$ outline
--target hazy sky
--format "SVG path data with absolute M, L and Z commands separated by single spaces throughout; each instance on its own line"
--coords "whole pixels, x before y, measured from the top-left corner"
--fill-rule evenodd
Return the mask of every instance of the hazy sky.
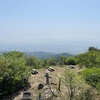
M 100 0 L 0 0 L 0 44 L 36 44 L 48 44 L 63 44 L 69 42 L 71 42 L 75 43 L 76 41 L 87 42 L 85 41 L 92 43 L 96 43 L 100 44 Z

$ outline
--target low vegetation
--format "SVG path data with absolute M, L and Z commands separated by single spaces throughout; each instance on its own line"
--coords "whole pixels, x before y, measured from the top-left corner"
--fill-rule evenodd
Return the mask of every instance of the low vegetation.
M 82 74 L 82 75 L 88 84 L 89 84 L 100 91 L 100 68 L 88 68 L 90 69 L 85 69 Z

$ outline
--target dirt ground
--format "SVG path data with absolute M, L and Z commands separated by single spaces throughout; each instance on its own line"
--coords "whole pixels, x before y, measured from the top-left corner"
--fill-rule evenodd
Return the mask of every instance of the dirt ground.
M 58 66 L 54 67 L 56 66 L 52 67 L 56 70 L 52 72 L 49 72 L 48 71 L 47 69 L 43 69 L 43 68 L 38 70 L 39 72 L 39 73 L 35 75 L 31 75 L 29 79 L 30 85 L 31 83 L 31 88 L 28 89 L 28 91 L 30 91 L 33 95 L 34 99 L 33 97 L 33 100 L 37 100 L 36 99 L 40 92 L 45 98 L 45 88 L 48 88 L 48 85 L 46 85 L 46 80 L 45 76 L 44 76 L 47 71 L 48 73 L 50 74 L 48 75 L 53 78 L 50 79 L 50 83 L 54 83 L 54 85 L 50 85 L 50 86 L 53 92 L 54 90 L 54 94 L 58 96 L 59 97 L 54 97 L 50 100 L 54 100 L 52 99 L 57 100 L 61 100 L 60 97 L 66 97 L 64 96 L 67 91 L 66 92 L 66 88 L 63 84 L 63 82 L 61 82 L 61 92 L 58 92 L 58 88 L 59 78 L 62 77 L 62 76 L 64 72 L 66 67 L 69 67 L 67 66 L 61 67 L 63 66 L 59 67 Z M 18 95 L 12 100 L 21 100 L 23 94 L 22 90 L 19 95 Z M 44 84 L 44 88 L 40 90 L 38 90 L 38 84 L 40 83 Z

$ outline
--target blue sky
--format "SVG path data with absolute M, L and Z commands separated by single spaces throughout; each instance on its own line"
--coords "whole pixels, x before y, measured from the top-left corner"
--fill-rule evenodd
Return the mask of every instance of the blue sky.
M 5 44 L 5 45 L 9 44 L 13 44 L 17 45 L 22 44 L 33 45 L 40 45 L 38 44 L 44 45 L 48 45 L 52 46 L 53 44 L 57 45 L 61 44 L 62 45 L 68 43 L 75 44 L 75 41 L 79 46 L 79 42 L 81 46 L 83 41 L 85 46 L 88 42 L 90 46 L 91 45 L 95 44 L 98 48 L 100 48 L 98 44 L 100 44 L 100 0 L 0 0 L 0 44 Z

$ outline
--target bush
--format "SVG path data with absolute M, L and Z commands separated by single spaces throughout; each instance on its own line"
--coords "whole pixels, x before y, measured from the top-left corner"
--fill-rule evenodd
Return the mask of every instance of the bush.
M 20 90 L 25 87 L 28 86 L 28 78 L 30 74 L 29 69 L 30 71 L 30 67 L 28 67 L 24 64 L 26 64 L 25 54 L 20 52 L 14 51 L 12 52 L 10 52 L 2 54 L 2 56 L 0 58 L 0 99 L 4 97 L 5 96 L 9 95 L 15 92 Z
M 73 57 L 69 57 L 71 58 L 67 58 L 66 61 L 67 65 L 76 65 L 76 59 Z
M 91 68 L 89 69 L 85 69 L 82 74 L 87 83 L 96 88 L 99 90 L 100 90 L 100 69 L 98 68 Z

